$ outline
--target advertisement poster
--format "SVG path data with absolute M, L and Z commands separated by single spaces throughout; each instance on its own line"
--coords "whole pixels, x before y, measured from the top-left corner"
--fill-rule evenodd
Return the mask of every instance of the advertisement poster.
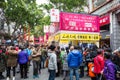
M 50 18 L 51 22 L 59 22 L 59 10 L 57 9 L 51 9 L 50 12 Z
M 94 15 L 82 14 L 71 13 L 61 12 L 60 15 L 60 30 L 62 30 L 69 31 L 67 30 L 71 31 L 75 31 L 88 32 L 99 32 L 100 31 L 99 26 L 100 26 L 99 23 L 99 17 Z
M 49 26 L 44 26 L 44 33 L 48 33 L 49 31 Z

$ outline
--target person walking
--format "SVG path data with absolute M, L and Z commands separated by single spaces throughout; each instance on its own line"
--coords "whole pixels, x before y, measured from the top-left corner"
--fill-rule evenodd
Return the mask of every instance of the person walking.
M 59 77 L 61 73 L 62 65 L 61 67 L 62 62 L 60 56 L 61 51 L 60 50 L 60 46 L 57 46 L 55 51 L 57 58 L 57 62 L 58 72 L 56 73 L 56 77 Z
M 97 55 L 94 59 L 94 72 L 96 76 L 96 80 L 99 80 L 102 76 L 101 72 L 103 72 L 104 66 L 104 56 L 103 58 L 104 54 L 104 51 L 102 49 L 98 49 L 97 51 Z M 102 80 L 104 80 L 103 77 Z
M 40 53 L 38 52 L 39 48 L 40 47 L 36 45 L 34 49 L 33 50 L 32 58 L 33 64 L 33 78 L 36 79 L 34 78 L 39 78 L 38 72 L 39 74 L 39 69 L 40 65 L 39 67 L 40 63 Z
M 28 64 L 27 66 L 29 59 L 28 61 L 29 56 L 26 51 L 24 47 L 25 46 L 21 46 L 20 48 L 21 50 L 18 55 L 18 62 L 20 66 L 20 69 L 21 79 L 24 78 L 24 79 L 28 78 L 27 74 L 27 70 L 28 66 L 27 68 Z
M 68 54 L 67 63 L 68 61 L 68 66 L 70 69 L 70 80 L 73 80 L 73 75 L 75 71 L 76 80 L 79 80 L 79 72 L 78 72 L 80 65 L 82 62 L 82 55 L 80 51 L 79 52 L 77 45 L 76 47 L 75 45 L 74 50 L 73 50 Z
M 49 53 L 49 61 L 48 65 L 49 75 L 49 79 L 47 80 L 55 80 L 56 73 L 58 72 L 57 63 L 57 57 L 55 53 L 55 51 L 56 47 L 53 45 L 52 44 L 49 48 L 51 51 L 51 53 Z
M 13 80 L 15 80 L 15 76 L 16 72 L 15 69 L 17 65 L 17 58 L 18 52 L 16 51 L 14 46 L 13 46 L 9 48 L 7 56 L 7 80 L 10 80 L 11 74 L 10 76 L 11 71 L 10 73 L 12 67 L 13 73 Z
M 111 54 L 109 52 L 105 52 L 104 54 L 105 64 L 103 72 L 103 74 L 105 78 L 105 80 L 116 80 L 115 70 L 115 66 L 111 60 L 110 61 L 111 57 Z
M 68 48 L 66 48 L 66 52 L 64 52 L 61 56 L 63 67 L 63 80 L 67 80 L 66 79 L 68 72 L 69 69 L 68 68 L 67 58 L 69 51 L 68 53 Z M 60 49 L 63 51 L 65 49 Z
M 45 67 L 44 64 L 45 66 L 45 61 L 47 56 L 47 52 L 46 47 L 42 45 L 41 48 L 42 46 L 41 51 L 41 68 L 45 68 Z
M 2 48 L 1 46 L 3 45 L 0 45 L 0 80 L 6 78 L 1 74 L 5 71 L 6 63 L 5 53 L 3 53 Z

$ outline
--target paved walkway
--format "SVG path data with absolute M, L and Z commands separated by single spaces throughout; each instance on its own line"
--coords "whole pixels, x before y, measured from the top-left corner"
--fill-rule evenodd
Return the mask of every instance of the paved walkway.
M 27 79 L 20 79 L 20 74 L 18 73 L 16 73 L 16 80 L 48 80 L 49 73 L 48 73 L 47 69 L 42 69 L 41 72 L 40 77 L 37 79 L 33 79 L 33 74 L 32 76 L 33 72 L 32 65 L 30 68 L 30 71 L 28 75 L 29 78 Z M 88 77 L 83 77 L 85 78 L 80 78 L 80 80 L 90 80 L 90 78 Z M 62 75 L 61 77 L 58 77 L 54 80 L 63 80 Z M 5 78 L 4 80 L 6 80 Z M 11 73 L 12 73 L 12 72 L 11 71 Z M 5 73 L 4 74 L 5 76 Z M 11 80 L 12 80 L 12 79 L 11 78 Z

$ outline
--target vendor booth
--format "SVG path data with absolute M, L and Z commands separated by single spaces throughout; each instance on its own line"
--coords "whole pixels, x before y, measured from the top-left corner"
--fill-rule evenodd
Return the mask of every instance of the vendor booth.
M 55 39 L 53 40 L 59 43 L 59 45 L 63 45 L 61 46 L 65 45 L 66 46 L 70 44 L 73 45 L 78 45 L 80 43 L 93 43 L 99 46 L 99 41 L 100 37 L 99 39 L 100 34 L 99 23 L 99 16 L 86 14 L 80 14 L 72 13 L 62 12 L 61 11 L 60 16 L 59 31 L 58 31 L 51 36 Z

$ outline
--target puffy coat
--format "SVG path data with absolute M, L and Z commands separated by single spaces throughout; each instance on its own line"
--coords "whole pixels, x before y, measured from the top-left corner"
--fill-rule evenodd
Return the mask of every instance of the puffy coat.
M 68 55 L 67 62 L 68 62 L 68 66 L 71 68 L 75 68 L 79 67 L 82 62 L 83 58 L 82 60 L 82 55 L 80 51 L 76 50 L 71 51 Z
M 19 52 L 18 57 L 18 63 L 20 64 L 24 64 L 28 62 L 28 56 L 29 56 L 26 51 L 27 50 L 22 50 L 24 51 Z
M 94 73 L 98 74 L 101 73 L 102 69 L 103 71 L 104 65 L 104 60 L 103 56 L 99 55 L 97 55 L 94 59 Z
M 17 64 L 17 58 L 18 52 L 15 50 L 9 50 L 8 52 L 7 63 L 7 67 L 15 67 Z
M 104 72 L 103 73 L 106 79 L 107 80 L 116 80 L 115 73 L 115 65 L 110 61 L 112 60 L 106 60 L 105 63 Z

